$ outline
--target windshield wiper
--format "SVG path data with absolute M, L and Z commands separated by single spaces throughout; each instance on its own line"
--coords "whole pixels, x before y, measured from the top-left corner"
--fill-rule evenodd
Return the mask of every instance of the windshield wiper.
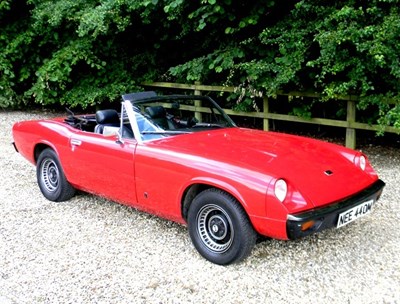
M 168 130 L 170 131 L 142 131 L 141 134 L 162 134 L 160 135 L 166 134 L 168 135 L 169 134 L 173 135 L 178 134 L 184 134 L 193 133 L 189 131 L 174 131 Z
M 191 127 L 194 128 L 223 128 L 225 127 L 219 124 L 207 123 L 198 123 Z

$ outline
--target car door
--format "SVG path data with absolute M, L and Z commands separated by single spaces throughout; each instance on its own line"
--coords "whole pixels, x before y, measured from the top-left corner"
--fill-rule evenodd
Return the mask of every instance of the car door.
M 78 188 L 85 191 L 106 197 L 128 205 L 135 205 L 136 201 L 135 179 L 134 172 L 134 156 L 137 143 L 135 139 L 123 139 L 121 143 L 115 135 L 109 136 L 87 132 L 78 131 L 71 134 L 69 141 L 70 156 L 68 164 L 74 168 L 70 168 L 68 179 Z

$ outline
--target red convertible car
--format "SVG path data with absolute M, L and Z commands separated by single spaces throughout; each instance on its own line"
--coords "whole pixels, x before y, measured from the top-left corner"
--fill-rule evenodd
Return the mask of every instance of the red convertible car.
M 71 113 L 65 118 L 18 122 L 13 127 L 14 146 L 18 152 L 37 167 L 37 180 L 40 190 L 47 199 L 58 202 L 70 199 L 77 189 L 99 195 L 179 223 L 187 224 L 191 240 L 200 254 L 213 263 L 224 265 L 239 261 L 249 255 L 259 235 L 284 240 L 300 238 L 333 227 L 339 228 L 370 213 L 374 205 L 381 195 L 384 185 L 362 153 L 336 145 L 307 138 L 271 132 L 239 128 L 210 97 L 187 95 L 158 96 L 153 92 L 142 92 L 123 95 L 121 111 L 110 109 L 97 111 L 95 115 L 75 115 Z

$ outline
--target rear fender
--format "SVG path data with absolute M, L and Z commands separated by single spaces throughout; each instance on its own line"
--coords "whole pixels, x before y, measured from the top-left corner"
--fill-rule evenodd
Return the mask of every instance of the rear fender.
M 58 152 L 56 147 L 48 141 L 47 141 L 44 140 L 39 143 L 36 144 L 33 150 L 33 156 L 34 164 L 37 165 L 37 161 L 39 157 L 43 150 L 44 150 L 47 148 L 53 149 L 59 158 L 59 152 Z

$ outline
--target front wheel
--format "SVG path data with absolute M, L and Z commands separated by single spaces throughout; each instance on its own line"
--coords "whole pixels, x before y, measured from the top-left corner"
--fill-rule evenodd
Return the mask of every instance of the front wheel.
M 61 165 L 56 154 L 52 149 L 49 148 L 42 151 L 37 161 L 37 179 L 39 187 L 42 193 L 49 201 L 59 202 L 68 200 L 75 195 L 75 190 L 71 184 L 67 180 L 65 176 Z
M 240 261 L 249 255 L 256 242 L 257 235 L 241 205 L 233 197 L 226 193 L 217 189 L 208 189 L 197 195 L 190 206 L 188 214 L 188 228 L 191 239 L 195 247 L 202 256 L 213 263 L 221 265 L 225 265 Z

